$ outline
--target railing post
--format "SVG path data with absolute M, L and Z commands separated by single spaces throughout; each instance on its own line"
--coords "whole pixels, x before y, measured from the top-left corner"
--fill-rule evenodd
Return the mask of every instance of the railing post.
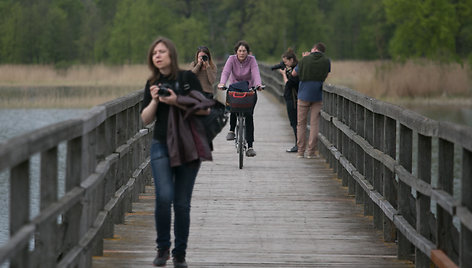
M 326 97 L 327 100 L 328 98 L 328 105 L 326 106 L 323 105 L 323 108 L 327 109 L 327 113 L 328 112 L 330 116 L 335 116 L 337 103 L 336 102 L 336 96 L 332 93 L 328 93 L 330 92 L 323 91 L 323 93 Z M 336 140 L 337 136 L 336 134 L 336 130 L 333 126 L 333 122 L 331 121 L 325 121 L 325 130 L 324 130 L 327 134 L 328 137 L 331 142 L 331 144 L 336 145 Z M 337 166 L 338 164 L 336 160 L 333 155 L 328 151 L 330 150 L 326 150 L 326 156 L 332 169 L 336 171 L 338 168 Z
M 404 168 L 411 173 L 412 169 L 412 156 L 413 134 L 412 130 L 404 125 L 400 123 L 400 136 L 399 159 L 399 164 Z M 412 215 L 413 211 L 410 205 L 411 193 L 411 187 L 405 183 L 400 180 L 398 190 L 398 212 L 407 220 L 410 225 L 415 226 L 414 219 Z M 414 248 L 411 242 L 400 232 L 397 233 L 398 239 L 398 257 L 401 259 L 405 259 L 414 260 Z
M 42 211 L 58 200 L 58 150 L 56 146 L 51 149 L 42 153 L 41 152 L 40 187 L 40 211 Z M 55 220 L 41 224 L 38 228 L 37 236 L 35 239 L 35 248 L 38 247 L 37 254 L 33 261 L 45 267 L 53 267 L 56 265 L 57 225 L 57 221 Z
M 10 174 L 10 208 L 9 213 L 10 225 L 10 236 L 15 235 L 21 228 L 21 227 L 29 222 L 30 202 L 30 175 L 29 177 L 30 160 L 26 160 L 11 169 Z M 28 256 L 29 252 L 28 248 L 29 244 L 27 242 L 15 257 L 10 259 L 10 267 L 28 267 L 30 265 Z M 25 196 L 25 190 L 27 194 Z
M 423 136 L 425 135 L 418 134 L 418 156 L 417 162 L 418 178 L 428 184 L 431 184 L 431 173 L 432 151 L 432 141 L 431 137 Z M 417 191 L 416 206 L 416 229 L 421 235 L 430 240 L 432 240 L 431 232 L 429 222 L 430 218 L 432 215 L 430 206 L 431 198 Z M 430 267 L 430 259 L 420 250 L 416 248 L 415 255 L 415 259 L 416 267 Z
M 67 155 L 65 192 L 69 192 L 75 187 L 80 185 L 83 171 L 83 166 L 82 162 L 84 161 L 83 152 L 83 136 L 80 136 L 67 142 Z M 59 253 L 61 255 L 66 253 L 76 245 L 78 244 L 80 237 L 80 221 L 82 214 L 82 204 L 77 202 L 64 216 L 63 223 L 65 234 L 60 248 L 64 251 Z
M 335 97 L 337 105 L 336 106 L 335 116 L 338 121 L 341 121 L 342 113 L 343 98 L 339 95 L 336 95 Z M 341 154 L 342 152 L 342 147 L 343 145 L 342 140 L 343 142 L 342 135 L 342 131 L 336 127 L 335 126 L 336 144 L 335 142 L 336 147 Z M 344 186 L 348 186 L 348 182 L 346 177 L 344 175 L 344 170 L 341 164 L 338 162 L 336 171 L 339 177 L 341 178 L 343 187 Z
M 384 116 L 375 112 L 374 117 L 373 144 L 373 147 L 381 151 L 383 148 L 382 143 L 384 139 Z M 375 190 L 379 193 L 383 195 L 382 187 L 383 183 L 383 173 L 382 164 L 378 160 L 374 159 L 373 168 L 373 186 Z M 383 230 L 383 213 L 380 207 L 374 204 L 373 213 L 374 221 L 374 225 L 376 229 Z
M 385 137 L 383 145 L 383 150 L 385 154 L 395 159 L 396 157 L 396 132 L 396 121 L 386 116 L 385 121 L 384 129 Z M 395 208 L 397 208 L 397 187 L 394 173 L 386 166 L 384 166 L 383 171 L 384 176 L 383 181 L 383 187 L 382 191 L 385 199 Z M 396 238 L 396 229 L 394 223 L 386 216 L 384 216 L 384 224 L 383 228 L 384 234 L 384 240 L 388 242 L 394 242 Z
M 458 263 L 458 253 L 459 253 L 457 241 L 458 233 L 452 221 L 452 216 L 442 207 L 438 204 L 436 204 L 437 210 L 437 240 L 437 247 L 442 250 L 448 255 L 450 259 L 456 263 Z M 453 186 L 454 152 L 454 144 L 439 137 L 438 142 L 438 185 L 438 190 L 441 190 L 453 196 Z
M 472 195 L 469 190 L 472 189 L 472 152 L 466 149 L 463 149 L 462 154 L 462 168 L 463 172 L 461 182 L 461 205 L 466 207 L 468 211 L 472 211 Z M 460 259 L 459 261 L 460 267 L 467 267 L 472 265 L 472 230 L 468 229 L 462 222 L 461 224 L 460 252 Z
M 373 143 L 373 125 L 374 127 L 373 118 L 373 112 L 367 109 L 365 109 L 364 137 L 367 142 L 372 145 Z M 371 156 L 366 153 L 364 155 L 365 161 L 365 165 L 364 174 L 367 181 L 373 186 L 373 160 Z M 366 198 L 366 202 L 364 204 L 364 215 L 373 215 L 373 210 L 374 204 L 370 198 Z
M 348 193 L 351 195 L 355 195 L 356 189 L 356 182 L 349 174 L 347 170 L 343 167 L 343 172 L 345 180 L 347 180 L 348 184 Z M 349 159 L 349 152 L 350 140 L 348 136 L 344 133 L 341 130 L 342 140 L 342 155 L 347 159 Z M 342 122 L 346 125 L 348 125 L 349 115 L 349 101 L 347 98 L 343 98 L 342 114 L 341 118 Z
M 347 99 L 346 116 L 346 120 L 345 125 L 349 127 L 352 131 L 356 132 L 356 103 L 355 103 Z M 347 147 L 347 151 L 343 154 L 350 163 L 354 164 L 355 160 L 356 152 L 356 143 L 348 136 L 346 136 Z M 356 203 L 359 203 L 363 202 L 358 200 L 360 195 L 362 199 L 363 190 L 358 183 L 354 180 L 352 176 L 350 176 L 349 179 L 355 186 L 354 190 Z
M 355 132 L 361 137 L 365 137 L 365 110 L 362 105 L 356 104 L 356 117 L 355 119 L 357 122 L 355 129 Z M 365 175 L 365 152 L 360 146 L 356 144 L 355 166 L 359 173 Z M 362 187 L 358 183 L 356 187 L 358 192 L 356 195 L 356 203 L 364 203 L 367 199 Z

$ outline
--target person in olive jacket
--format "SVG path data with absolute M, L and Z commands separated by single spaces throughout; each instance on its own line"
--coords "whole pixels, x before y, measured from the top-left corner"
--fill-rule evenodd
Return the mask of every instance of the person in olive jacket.
M 297 116 L 297 143 L 298 149 L 297 158 L 313 158 L 318 157 L 316 153 L 318 136 L 320 111 L 322 106 L 322 91 L 323 83 L 331 70 L 330 60 L 325 55 L 326 48 L 324 44 L 320 42 L 315 44 L 310 52 L 301 53 L 303 57 L 292 73 L 293 76 L 299 76 L 300 81 L 299 85 L 297 107 L 298 111 Z M 306 139 L 307 119 L 310 112 L 310 129 L 308 145 Z

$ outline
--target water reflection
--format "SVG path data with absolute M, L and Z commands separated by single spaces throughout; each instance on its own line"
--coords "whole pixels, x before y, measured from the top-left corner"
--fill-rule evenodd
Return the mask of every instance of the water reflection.
M 449 105 L 445 106 L 429 105 L 403 105 L 408 109 L 412 110 L 427 117 L 438 121 L 442 121 L 451 122 L 472 127 L 472 107 L 460 106 L 453 106 Z
M 76 117 L 87 110 L 83 109 L 0 109 L 0 143 L 4 142 L 8 139 L 48 125 Z M 9 236 L 9 180 L 9 170 L 0 172 L 0 245 L 6 242 Z M 31 201 L 30 208 L 30 212 L 31 218 L 37 215 L 39 211 L 39 175 L 39 153 L 31 157 L 30 166 L 30 185 L 29 196 Z M 65 143 L 59 145 L 58 152 L 59 153 L 58 160 L 58 197 L 64 194 L 64 173 L 66 149 Z

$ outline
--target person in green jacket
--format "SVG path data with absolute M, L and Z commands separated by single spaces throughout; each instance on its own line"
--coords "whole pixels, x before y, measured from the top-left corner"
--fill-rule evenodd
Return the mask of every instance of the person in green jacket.
M 325 55 L 326 48 L 324 44 L 320 42 L 315 44 L 310 52 L 301 53 L 303 57 L 292 73 L 293 76 L 299 76 L 299 85 L 297 107 L 297 143 L 298 149 L 297 158 L 313 158 L 317 157 L 317 147 L 320 111 L 322 106 L 322 91 L 323 83 L 331 70 L 331 64 L 329 59 Z M 310 132 L 307 147 L 306 135 L 307 119 L 310 112 Z

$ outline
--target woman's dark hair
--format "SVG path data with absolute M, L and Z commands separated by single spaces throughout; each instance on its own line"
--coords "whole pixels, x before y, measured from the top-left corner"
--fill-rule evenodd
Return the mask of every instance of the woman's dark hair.
M 298 63 L 298 61 L 295 53 L 292 48 L 288 48 L 287 51 L 282 54 L 283 59 L 284 58 L 287 58 L 288 60 L 293 59 L 293 63 L 295 67 Z
M 198 54 L 201 52 L 205 53 L 208 57 L 208 61 L 210 65 L 211 68 L 215 68 L 216 66 L 212 60 L 212 57 L 210 52 L 208 48 L 209 47 L 203 46 L 199 46 L 197 49 L 194 60 L 193 65 L 194 67 L 197 64 L 198 60 Z
M 153 53 L 154 49 L 159 43 L 163 43 L 167 48 L 169 52 L 169 56 L 171 60 L 171 72 L 168 78 L 173 80 L 177 79 L 177 76 L 179 71 L 178 60 L 178 56 L 176 48 L 174 44 L 171 40 L 164 37 L 158 37 L 151 45 L 148 51 L 147 61 L 149 69 L 151 70 L 152 74 L 149 79 L 151 83 L 153 83 L 160 78 L 161 74 L 159 69 L 154 65 L 153 60 Z
M 237 42 L 234 47 L 234 52 L 237 53 L 237 51 L 240 46 L 244 46 L 246 49 L 249 55 L 250 51 L 250 49 L 249 45 L 246 41 L 242 40 L 241 40 Z

